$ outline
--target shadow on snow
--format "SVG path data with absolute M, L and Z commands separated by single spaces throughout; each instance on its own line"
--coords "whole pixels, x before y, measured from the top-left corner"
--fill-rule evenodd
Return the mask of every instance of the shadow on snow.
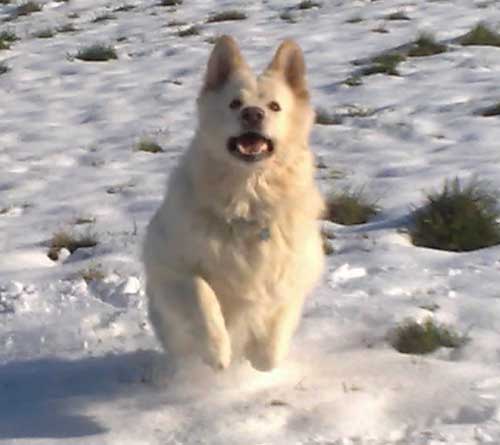
M 108 430 L 89 416 L 78 412 L 85 410 L 85 402 L 106 399 L 130 391 L 132 384 L 143 383 L 145 374 L 157 353 L 150 351 L 138 351 L 132 353 L 85 358 L 73 361 L 54 358 L 26 361 L 19 361 L 8 363 L 0 367 L 0 439 L 33 438 L 63 438 L 89 436 L 104 432 Z

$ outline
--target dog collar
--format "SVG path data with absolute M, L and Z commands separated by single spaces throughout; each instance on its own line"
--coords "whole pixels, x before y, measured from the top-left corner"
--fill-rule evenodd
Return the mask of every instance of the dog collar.
M 266 226 L 262 227 L 257 220 L 250 220 L 243 218 L 234 218 L 236 219 L 229 220 L 228 223 L 231 228 L 232 233 L 234 234 L 240 229 L 248 228 L 252 227 L 258 230 L 258 236 L 261 241 L 267 241 L 271 238 L 271 234 L 270 227 Z

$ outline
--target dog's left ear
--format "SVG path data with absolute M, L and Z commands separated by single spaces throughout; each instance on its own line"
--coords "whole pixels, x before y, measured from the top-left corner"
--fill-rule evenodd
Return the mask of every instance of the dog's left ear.
M 272 61 L 265 72 L 277 72 L 282 74 L 285 78 L 288 84 L 296 95 L 301 98 L 307 99 L 309 97 L 305 75 L 306 75 L 306 70 L 304 58 L 302 51 L 298 44 L 292 40 L 284 40 L 277 50 Z

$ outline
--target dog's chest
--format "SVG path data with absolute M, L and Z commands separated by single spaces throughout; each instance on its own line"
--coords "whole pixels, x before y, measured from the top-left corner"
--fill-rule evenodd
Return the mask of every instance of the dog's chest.
M 277 223 L 266 224 L 244 220 L 235 220 L 207 234 L 205 248 L 202 250 L 206 253 L 200 260 L 199 264 L 203 274 L 214 288 L 218 294 L 226 294 L 232 298 L 252 299 L 261 298 L 260 294 L 267 293 L 282 280 L 291 254 L 291 247 L 287 241 L 282 227 Z

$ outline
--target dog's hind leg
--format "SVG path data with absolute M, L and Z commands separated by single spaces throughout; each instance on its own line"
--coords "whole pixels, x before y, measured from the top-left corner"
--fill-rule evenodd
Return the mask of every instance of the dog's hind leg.
M 269 371 L 275 368 L 284 358 L 288 352 L 290 340 L 295 330 L 301 315 L 302 307 L 302 301 L 295 302 L 283 305 L 277 309 L 273 315 L 268 319 L 265 325 L 254 331 L 253 336 L 246 348 L 246 356 L 250 361 L 253 367 L 261 371 Z
M 200 355 L 202 359 L 214 369 L 219 370 L 227 368 L 231 360 L 231 346 L 229 336 L 218 300 L 214 292 L 207 282 L 198 276 L 170 278 L 169 280 L 163 279 L 153 289 L 148 290 L 150 302 L 149 307 L 149 315 L 157 336 L 164 347 L 175 359 L 194 354 Z

